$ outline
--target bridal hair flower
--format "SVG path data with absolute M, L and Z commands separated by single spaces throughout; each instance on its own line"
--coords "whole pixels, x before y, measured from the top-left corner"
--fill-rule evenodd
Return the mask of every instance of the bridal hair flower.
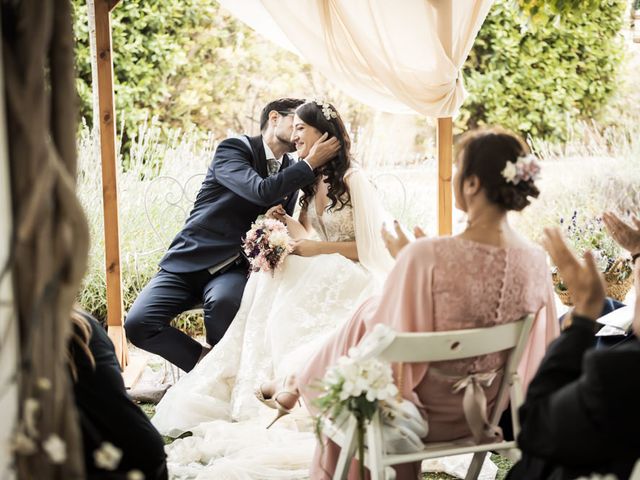
M 313 100 L 314 103 L 320 108 L 321 108 L 323 114 L 327 121 L 331 121 L 331 119 L 336 118 L 337 118 L 337 114 L 334 109 L 332 109 L 330 104 L 328 102 L 324 102 L 319 100 Z
M 505 167 L 501 172 L 501 174 L 507 183 L 518 184 L 522 181 L 535 181 L 539 178 L 541 169 L 537 159 L 532 153 L 527 155 L 518 157 L 515 162 L 508 161 Z

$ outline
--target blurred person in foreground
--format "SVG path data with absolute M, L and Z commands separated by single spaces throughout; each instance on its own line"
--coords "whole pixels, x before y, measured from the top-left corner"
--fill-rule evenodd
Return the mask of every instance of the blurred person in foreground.
M 127 395 L 124 383 L 113 345 L 102 326 L 92 316 L 76 307 L 71 313 L 72 335 L 69 345 L 69 364 L 73 382 L 75 402 L 78 412 L 83 440 L 85 466 L 87 478 L 93 480 L 129 479 L 164 480 L 168 478 L 163 440 L 142 410 Z
M 522 426 L 518 441 L 524 456 L 509 473 L 508 479 L 573 479 L 583 475 L 600 474 L 615 474 L 620 480 L 629 478 L 635 463 L 640 456 L 640 343 L 637 336 L 640 331 L 640 220 L 634 218 L 631 226 L 612 213 L 604 213 L 604 220 L 609 233 L 623 247 L 631 252 L 634 263 L 636 299 L 632 328 L 636 337 L 611 349 L 594 351 L 595 320 L 600 314 L 605 295 L 603 279 L 597 268 L 591 251 L 586 253 L 583 261 L 576 258 L 557 229 L 546 229 L 543 243 L 567 284 L 575 304 L 571 317 L 561 336 L 551 344 L 538 372 L 529 386 L 525 402 L 520 411 Z

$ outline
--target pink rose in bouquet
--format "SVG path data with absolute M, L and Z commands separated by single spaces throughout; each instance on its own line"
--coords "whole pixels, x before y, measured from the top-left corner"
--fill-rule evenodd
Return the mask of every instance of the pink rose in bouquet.
M 278 220 L 261 217 L 252 224 L 251 228 L 246 234 L 243 245 L 243 251 L 250 263 L 251 271 L 255 272 L 259 271 L 270 272 L 274 272 L 283 262 L 287 255 L 293 251 L 293 244 L 285 225 Z

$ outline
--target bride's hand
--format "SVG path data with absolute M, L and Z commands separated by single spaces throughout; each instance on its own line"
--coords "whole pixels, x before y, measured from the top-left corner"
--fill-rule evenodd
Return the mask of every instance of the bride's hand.
M 271 219 L 275 219 L 280 221 L 285 222 L 287 214 L 287 213 L 283 206 L 281 205 L 277 205 L 275 206 L 270 208 L 265 214 L 266 217 Z
M 401 226 L 397 220 L 394 220 L 394 225 L 395 235 L 383 226 L 382 231 L 382 237 L 387 249 L 393 258 L 396 258 L 399 253 L 404 247 L 410 243 L 409 239 L 405 234 Z M 420 227 L 416 226 L 414 229 L 414 234 L 416 238 L 421 238 L 426 236 L 425 232 Z
M 294 242 L 294 249 L 292 253 L 303 257 L 308 257 L 315 256 L 320 254 L 318 247 L 319 242 L 311 240 L 306 239 L 302 239 Z

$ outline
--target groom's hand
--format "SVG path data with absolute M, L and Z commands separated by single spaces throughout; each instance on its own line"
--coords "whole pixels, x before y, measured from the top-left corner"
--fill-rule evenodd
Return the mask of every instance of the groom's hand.
M 286 211 L 282 205 L 277 205 L 275 206 L 270 208 L 265 214 L 266 217 L 272 219 L 279 220 L 284 222 L 285 217 L 287 216 L 287 212 Z
M 340 143 L 336 137 L 328 138 L 328 134 L 324 133 L 314 144 L 311 148 L 308 155 L 305 159 L 314 170 L 317 168 L 322 166 L 327 163 L 337 155 L 341 147 Z

